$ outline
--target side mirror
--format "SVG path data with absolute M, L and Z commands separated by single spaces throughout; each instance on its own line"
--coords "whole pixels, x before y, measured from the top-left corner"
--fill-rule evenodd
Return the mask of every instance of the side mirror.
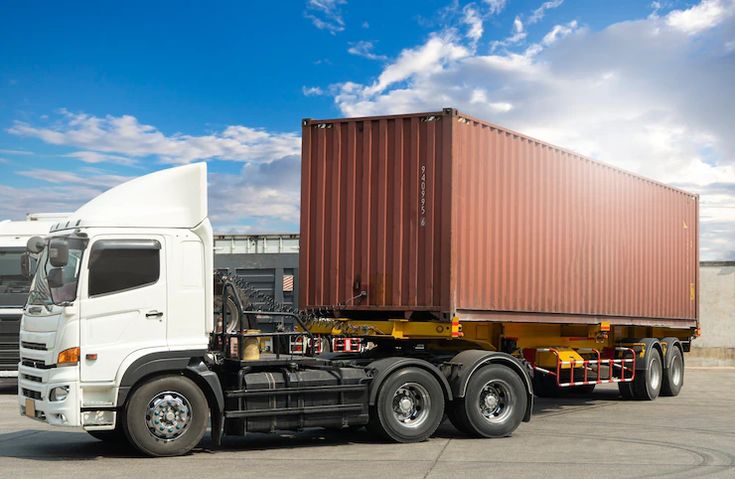
M 49 252 L 48 257 L 52 266 L 56 268 L 62 267 L 67 265 L 69 257 L 69 247 L 67 241 L 64 239 L 57 238 L 55 239 L 51 239 L 49 243 Z
M 56 267 L 49 270 L 47 274 L 47 280 L 49 288 L 55 289 L 64 286 L 63 273 L 63 269 L 60 267 Z
M 24 252 L 20 258 L 21 266 L 20 264 L 21 269 L 21 273 L 23 277 L 27 279 L 31 277 L 31 260 L 29 252 Z
M 36 254 L 40 253 L 44 249 L 46 244 L 43 238 L 39 236 L 34 236 L 29 239 L 26 247 L 29 252 Z

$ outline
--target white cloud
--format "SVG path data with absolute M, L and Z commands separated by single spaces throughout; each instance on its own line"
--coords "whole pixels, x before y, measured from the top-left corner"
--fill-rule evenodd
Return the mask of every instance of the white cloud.
M 692 26 L 712 23 L 690 21 L 686 29 L 669 21 L 679 12 L 702 11 L 708 0 L 689 9 L 672 12 L 668 15 L 615 23 L 597 32 L 582 28 L 574 21 L 552 27 L 541 40 L 521 53 L 475 54 L 464 37 L 434 34 L 423 44 L 405 50 L 395 61 L 387 65 L 375 81 L 366 85 L 355 81 L 342 84 L 335 95 L 335 102 L 345 115 L 354 116 L 436 110 L 448 105 L 623 168 L 702 194 L 703 258 L 735 258 L 735 122 L 735 96 L 731 87 L 735 82 L 734 52 L 723 50 L 735 29 L 732 2 L 718 18 L 720 28 L 697 28 L 698 36 L 691 36 Z M 726 247 L 713 240 L 725 238 Z
M 28 156 L 34 154 L 31 152 L 26 150 L 8 149 L 0 149 L 0 154 L 3 154 L 17 156 Z
M 70 154 L 86 162 L 113 158 L 135 158 L 155 156 L 165 163 L 181 164 L 199 160 L 216 159 L 238 161 L 267 162 L 300 153 L 300 136 L 295 133 L 273 133 L 260 129 L 236 125 L 226 127 L 220 132 L 200 136 L 181 134 L 166 135 L 153 126 L 140 123 L 137 118 L 129 115 L 98 117 L 82 113 L 73 113 L 63 110 L 58 120 L 46 126 L 36 126 L 26 122 L 16 122 L 7 132 L 20 136 L 37 138 L 49 144 L 70 146 L 86 150 Z
M 542 44 L 546 46 L 550 46 L 558 40 L 567 36 L 574 32 L 578 27 L 577 21 L 574 20 L 564 25 L 556 25 L 544 36 L 542 40 Z
M 691 35 L 697 34 L 714 27 L 733 15 L 733 7 L 735 7 L 735 0 L 703 0 L 702 2 L 685 10 L 675 10 L 669 13 L 666 17 L 667 25 Z
M 387 60 L 387 56 L 374 53 L 373 50 L 374 46 L 372 42 L 368 41 L 359 41 L 357 42 L 350 43 L 350 47 L 348 49 L 348 53 L 356 56 L 360 56 L 371 60 L 375 60 L 382 61 Z
M 552 9 L 557 8 L 562 5 L 564 0 L 551 0 L 543 3 L 541 6 L 534 10 L 528 19 L 527 24 L 533 24 L 538 23 L 545 15 L 546 11 Z
M 113 163 L 123 165 L 134 165 L 138 163 L 137 160 L 124 156 L 105 154 L 93 151 L 79 151 L 67 154 L 65 156 L 77 159 L 87 163 L 95 164 L 98 163 Z
M 495 15 L 501 12 L 505 8 L 506 4 L 506 0 L 485 0 L 488 10 L 489 15 Z
M 525 30 L 524 25 L 520 17 L 516 16 L 513 22 L 512 33 L 511 35 L 502 40 L 496 40 L 491 42 L 491 51 L 494 52 L 501 47 L 508 47 L 519 43 L 526 39 L 527 33 Z
M 320 96 L 324 94 L 324 91 L 319 87 L 318 86 L 310 87 L 303 86 L 302 91 L 305 96 Z
M 483 34 L 483 21 L 474 5 L 475 4 L 468 4 L 463 9 L 463 21 L 467 27 L 466 37 L 474 44 L 475 44 L 479 41 Z
M 327 31 L 333 35 L 344 30 L 345 26 L 340 7 L 348 2 L 345 0 L 308 0 L 305 15 L 313 24 L 316 28 Z

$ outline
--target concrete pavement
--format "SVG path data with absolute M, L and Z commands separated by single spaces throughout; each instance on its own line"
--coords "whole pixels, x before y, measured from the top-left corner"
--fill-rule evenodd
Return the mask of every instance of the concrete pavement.
M 185 478 L 192 477 L 323 478 L 398 477 L 402 478 L 523 477 L 538 478 L 607 477 L 695 477 L 734 478 L 735 471 L 735 369 L 688 369 L 682 394 L 675 398 L 660 398 L 653 402 L 623 401 L 614 386 L 602 386 L 589 396 L 538 400 L 532 422 L 523 424 L 510 438 L 482 440 L 464 437 L 446 422 L 429 441 L 418 444 L 392 444 L 379 441 L 366 431 L 338 432 L 315 429 L 293 434 L 255 434 L 246 438 L 226 438 L 224 447 L 214 451 L 208 437 L 187 457 L 158 459 L 142 458 L 126 447 L 107 445 L 78 430 L 53 428 L 18 416 L 14 382 L 5 380 L 0 383 L 0 478 L 50 477 L 137 477 Z

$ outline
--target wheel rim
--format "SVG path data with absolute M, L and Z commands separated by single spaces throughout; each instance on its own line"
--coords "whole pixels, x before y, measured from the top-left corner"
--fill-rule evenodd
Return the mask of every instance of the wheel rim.
M 513 398 L 510 385 L 503 380 L 493 379 L 485 384 L 481 389 L 478 400 L 478 405 L 481 413 L 485 420 L 491 423 L 500 423 L 505 422 L 512 413 L 513 407 Z
M 671 376 L 673 385 L 678 386 L 682 382 L 683 371 L 681 359 L 679 355 L 674 355 L 670 368 L 671 368 Z
M 192 419 L 191 407 L 187 398 L 178 392 L 170 391 L 165 391 L 157 395 L 149 402 L 145 420 L 149 431 L 156 439 L 169 441 L 177 439 L 187 431 Z
M 413 382 L 407 382 L 396 389 L 392 399 L 392 409 L 393 415 L 396 421 L 405 427 L 412 428 L 418 428 L 425 422 L 429 415 L 431 406 L 431 401 L 430 396 L 426 388 L 420 384 Z
M 661 383 L 661 365 L 659 360 L 657 356 L 653 356 L 650 364 L 649 373 L 649 382 L 651 389 L 656 390 L 658 389 Z

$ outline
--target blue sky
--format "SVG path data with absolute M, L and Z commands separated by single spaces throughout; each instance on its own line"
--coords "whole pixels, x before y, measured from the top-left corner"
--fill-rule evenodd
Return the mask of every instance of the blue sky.
M 670 1 L 524 1 L 484 0 L 372 1 L 308 0 L 281 2 L 62 2 L 6 1 L 0 7 L 0 218 L 20 218 L 29 211 L 73 210 L 99 192 L 131 177 L 178 163 L 209 161 L 212 217 L 218 231 L 298 231 L 299 119 L 428 110 L 451 106 L 640 173 L 702 193 L 703 258 L 735 258 L 735 122 L 735 0 Z

